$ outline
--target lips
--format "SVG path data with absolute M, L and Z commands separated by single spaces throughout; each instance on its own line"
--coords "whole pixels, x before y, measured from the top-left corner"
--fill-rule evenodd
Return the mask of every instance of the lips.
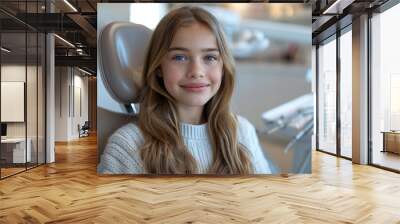
M 191 83 L 189 84 L 180 85 L 184 88 L 200 88 L 209 86 L 209 84 L 203 83 Z
M 180 86 L 186 91 L 192 93 L 200 93 L 206 90 L 210 85 L 211 84 L 203 83 L 188 83 Z

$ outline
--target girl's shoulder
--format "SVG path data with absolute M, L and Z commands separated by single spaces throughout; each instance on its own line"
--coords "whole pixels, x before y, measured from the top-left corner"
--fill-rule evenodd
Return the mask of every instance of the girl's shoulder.
M 130 132 L 132 131 L 141 133 L 139 126 L 135 123 L 137 122 L 130 122 L 122 126 L 115 131 L 115 133 L 122 134 L 127 133 L 125 132 Z
M 110 137 L 108 141 L 110 143 L 120 143 L 125 141 L 127 142 L 134 143 L 138 144 L 138 145 L 143 143 L 143 136 L 141 131 L 138 125 L 133 122 L 130 122 L 117 129 Z
M 102 155 L 100 163 L 98 167 L 98 172 L 104 174 L 138 174 L 143 173 L 144 168 L 143 167 L 140 157 L 139 149 L 144 142 L 141 131 L 137 125 L 133 123 L 128 123 L 116 130 L 109 138 L 106 146 Z
M 239 133 L 239 135 L 242 135 L 242 137 L 249 136 L 247 135 L 252 134 L 252 132 L 255 132 L 255 128 L 248 119 L 239 115 L 235 115 L 237 122 L 237 126 Z

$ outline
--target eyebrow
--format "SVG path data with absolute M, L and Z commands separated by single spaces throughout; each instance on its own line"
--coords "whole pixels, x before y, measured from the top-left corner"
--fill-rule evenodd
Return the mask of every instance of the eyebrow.
M 169 48 L 168 51 L 190 51 L 189 49 L 181 47 L 171 47 L 173 48 Z M 220 51 L 216 48 L 205 48 L 200 51 L 204 52 L 208 52 L 215 51 L 219 52 Z

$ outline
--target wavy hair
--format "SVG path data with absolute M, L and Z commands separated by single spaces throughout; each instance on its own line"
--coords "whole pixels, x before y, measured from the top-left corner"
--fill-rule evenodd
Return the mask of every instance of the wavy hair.
M 167 53 L 175 34 L 180 27 L 198 23 L 205 25 L 214 33 L 223 63 L 223 75 L 220 87 L 216 94 L 206 104 L 203 112 L 208 124 L 208 133 L 213 150 L 213 163 L 207 173 L 212 174 L 248 174 L 253 173 L 253 169 L 248 152 L 244 146 L 238 142 L 237 118 L 230 112 L 230 100 L 233 94 L 235 69 L 233 58 L 228 48 L 224 34 L 215 17 L 205 10 L 198 7 L 184 7 L 173 10 L 160 21 L 151 38 L 143 70 L 143 87 L 141 93 L 141 103 L 138 124 L 143 134 L 145 141 L 140 150 L 140 155 L 147 172 L 153 174 L 194 174 L 198 172 L 195 160 L 184 144 L 180 131 L 180 127 L 175 100 L 167 91 L 160 76 L 162 59 Z

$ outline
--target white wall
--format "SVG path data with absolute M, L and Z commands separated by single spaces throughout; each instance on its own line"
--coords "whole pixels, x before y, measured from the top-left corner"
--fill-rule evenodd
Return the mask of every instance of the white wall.
M 67 119 L 69 115 L 68 112 L 68 106 L 69 108 L 68 102 L 69 98 L 68 93 L 69 80 L 68 71 L 68 67 L 56 67 L 55 70 L 56 75 L 55 78 L 55 122 L 56 126 L 55 131 L 55 141 L 68 141 L 68 130 Z
M 25 76 L 26 72 L 25 69 L 26 69 L 25 65 L 2 65 L 1 68 L 2 81 L 21 81 L 25 82 Z M 28 70 L 32 69 L 32 67 L 30 66 L 28 66 Z
M 71 134 L 72 138 L 79 138 L 78 127 L 78 123 L 81 127 L 88 119 L 88 77 L 86 76 L 84 77 L 76 74 L 77 69 L 76 71 L 75 69 L 74 82 L 74 93 L 73 91 L 74 96 L 71 97 L 74 99 L 73 105 L 74 103 L 74 113 L 72 113 L 72 123 L 71 127 L 72 127 L 70 134 Z M 78 93 L 77 89 L 81 91 Z M 80 98 L 79 100 L 79 95 L 80 93 Z M 79 111 L 81 108 L 81 112 Z
M 79 138 L 78 128 L 78 124 L 83 125 L 88 119 L 88 78 L 81 75 L 84 75 L 79 70 L 68 67 L 56 67 L 55 98 L 55 114 L 56 126 L 55 141 L 67 141 Z M 76 106 L 81 104 L 82 110 L 82 114 L 79 113 L 79 107 Z M 80 100 L 78 91 L 80 88 Z

